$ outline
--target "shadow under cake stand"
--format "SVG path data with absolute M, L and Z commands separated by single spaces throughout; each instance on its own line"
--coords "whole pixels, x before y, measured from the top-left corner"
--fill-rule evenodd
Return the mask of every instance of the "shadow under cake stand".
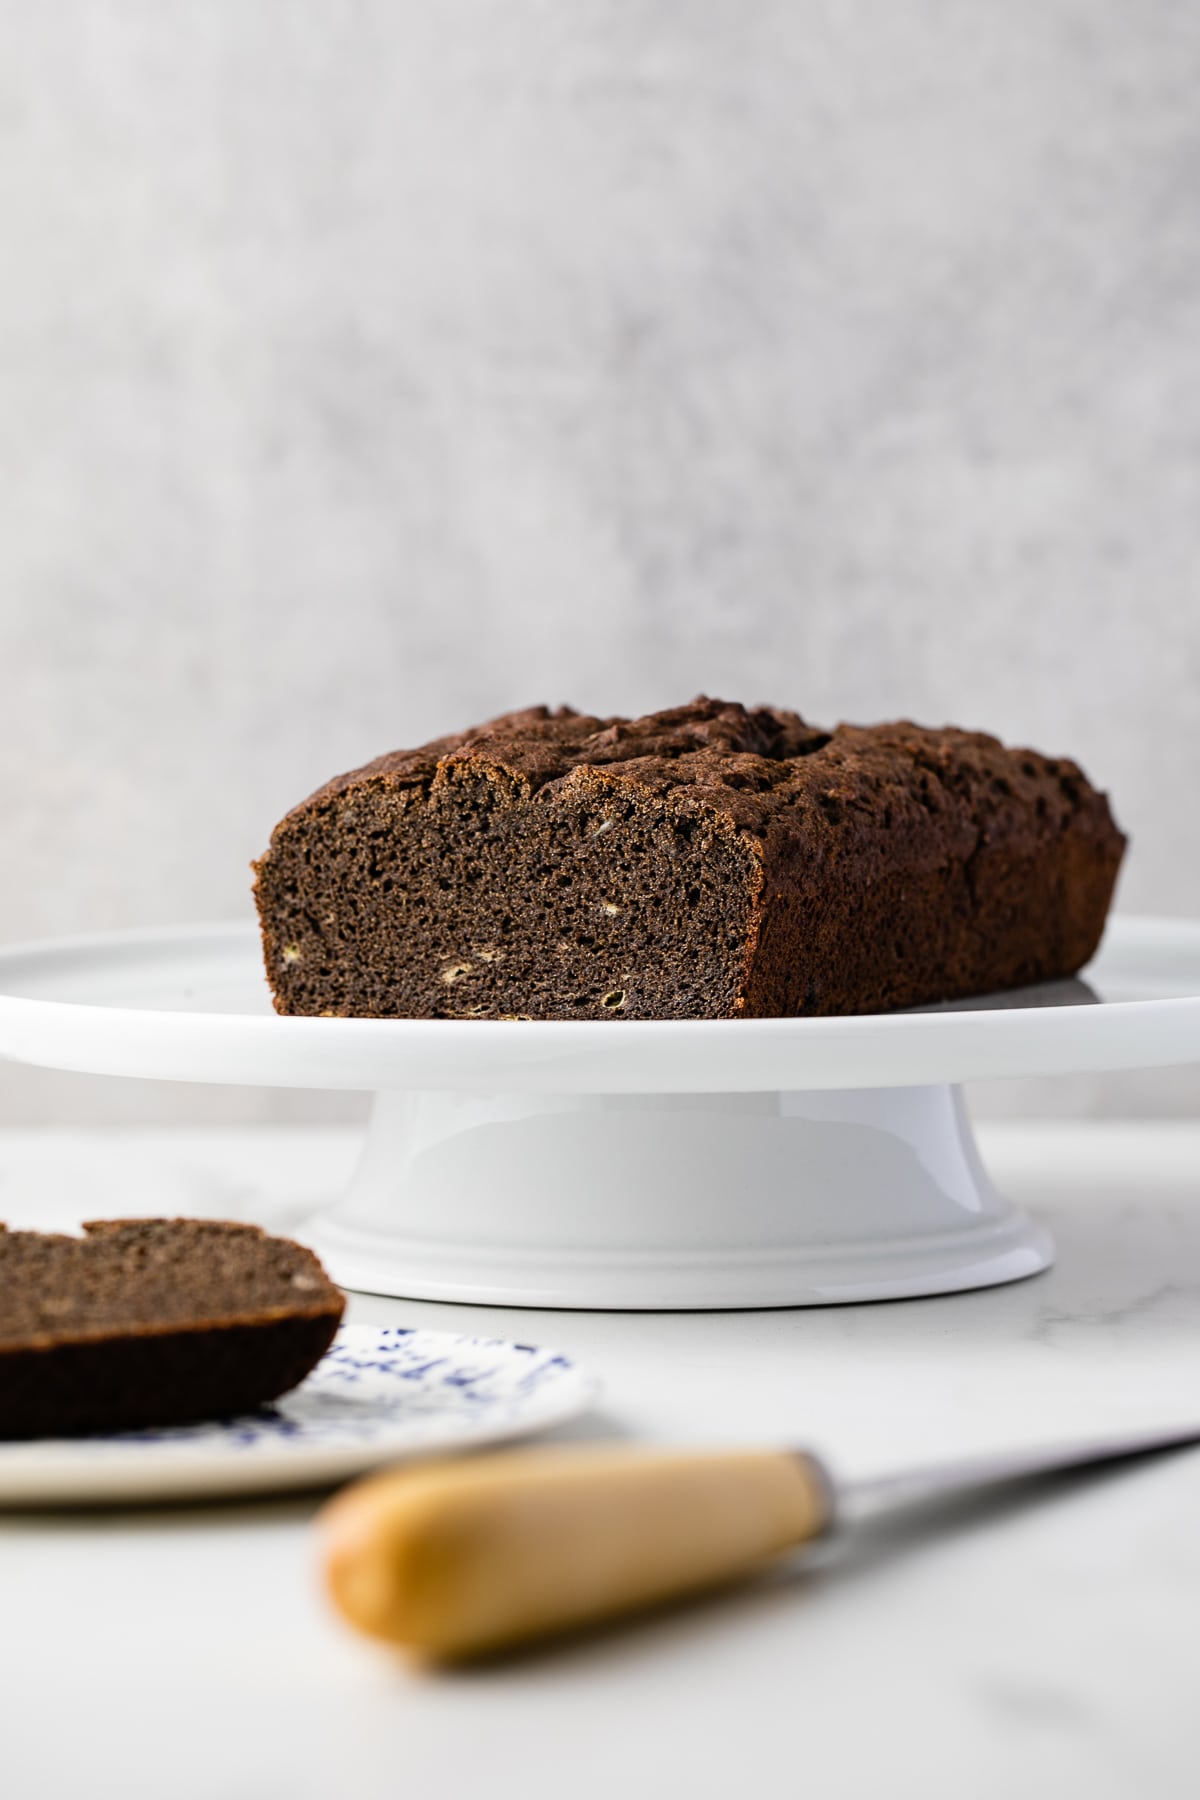
M 344 1287 L 382 1294 L 489 1304 L 618 1309 L 734 1308 L 854 1302 L 957 1291 L 1015 1280 L 1047 1268 L 1054 1252 L 1047 1231 L 996 1193 L 979 1159 L 958 1084 L 962 1081 L 1200 1062 L 1200 923 L 1117 916 L 1084 980 L 906 1013 L 825 1019 L 670 1022 L 429 1021 L 280 1018 L 271 1011 L 255 929 L 243 924 L 99 935 L 0 951 L 0 1055 L 42 1066 L 132 1077 L 301 1088 L 371 1090 L 375 1098 L 364 1150 L 349 1188 L 300 1231 Z

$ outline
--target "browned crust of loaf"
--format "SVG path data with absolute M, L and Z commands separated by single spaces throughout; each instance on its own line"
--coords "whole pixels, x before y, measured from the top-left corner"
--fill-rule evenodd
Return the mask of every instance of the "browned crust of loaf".
M 306 1248 L 239 1222 L 183 1220 L 113 1220 L 88 1223 L 84 1237 L 0 1230 L 0 1437 L 13 1438 L 124 1430 L 229 1416 L 259 1408 L 297 1385 L 327 1350 L 339 1326 L 345 1299 Z M 251 1297 L 220 1294 L 221 1256 L 242 1263 L 243 1283 L 263 1290 Z M 290 1271 L 304 1287 L 271 1296 L 264 1291 Z
M 288 1011 L 263 875 L 292 828 L 353 789 L 378 785 L 419 802 L 466 765 L 508 786 L 524 801 L 551 805 L 556 797 L 602 781 L 681 815 L 707 814 L 741 835 L 759 872 L 732 1016 L 789 1016 L 882 1010 L 985 992 L 1073 974 L 1098 946 L 1125 844 L 1107 802 L 1073 761 L 1005 745 L 984 733 L 903 722 L 819 731 L 792 712 L 699 698 L 686 706 L 632 720 L 535 707 L 409 751 L 393 752 L 329 782 L 282 820 L 254 871 L 270 981 L 280 1010 Z M 897 960 L 886 948 L 902 939 L 907 953 Z
M 336 1317 L 311 1315 L 259 1323 L 177 1330 L 28 1349 L 7 1348 L 0 1357 L 0 1376 L 5 1390 L 0 1403 L 0 1439 L 69 1436 L 173 1426 L 237 1416 L 269 1404 L 298 1385 L 327 1351 L 338 1328 Z
M 569 708 L 533 707 L 505 715 L 463 733 L 440 738 L 416 749 L 391 752 L 331 780 L 290 811 L 277 828 L 366 781 L 380 780 L 393 787 L 427 789 L 457 761 L 487 765 L 520 784 L 529 795 L 553 789 L 579 771 L 598 771 L 649 794 L 698 803 L 729 815 L 743 829 L 758 831 L 775 805 L 785 804 L 792 764 L 830 741 L 830 734 L 811 728 L 796 713 L 765 707 L 754 709 L 701 697 L 686 705 L 634 719 L 586 716 Z

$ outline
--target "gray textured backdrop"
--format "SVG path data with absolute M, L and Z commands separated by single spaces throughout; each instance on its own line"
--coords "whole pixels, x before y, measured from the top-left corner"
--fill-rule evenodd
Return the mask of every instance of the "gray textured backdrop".
M 279 812 L 330 773 L 386 748 L 541 698 L 607 711 L 671 703 L 698 690 L 795 704 L 812 716 L 951 718 L 1076 755 L 1108 787 L 1134 840 L 1121 903 L 1146 911 L 1200 913 L 1200 617 L 1200 7 L 1186 0 L 950 0 L 569 0 L 53 0 L 0 0 L 0 651 L 6 843 L 0 938 L 238 913 L 247 906 L 247 866 Z M 0 1117 L 265 1114 L 279 1098 L 147 1089 L 4 1070 Z M 1190 1074 L 1017 1090 L 1017 1104 L 1187 1108 L 1200 1094 Z

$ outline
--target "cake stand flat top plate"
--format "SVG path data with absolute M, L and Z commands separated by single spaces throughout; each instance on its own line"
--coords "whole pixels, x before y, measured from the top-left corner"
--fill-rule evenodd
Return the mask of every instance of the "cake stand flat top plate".
M 554 1022 L 284 1018 L 272 1012 L 255 927 L 238 923 L 117 933 L 29 944 L 0 951 L 0 1055 L 38 1065 L 113 1075 L 269 1086 L 353 1089 L 408 1088 L 522 1092 L 704 1092 L 895 1086 L 1200 1061 L 1200 922 L 1121 916 L 1112 919 L 1100 953 L 1078 980 L 901 1013 L 808 1019 Z

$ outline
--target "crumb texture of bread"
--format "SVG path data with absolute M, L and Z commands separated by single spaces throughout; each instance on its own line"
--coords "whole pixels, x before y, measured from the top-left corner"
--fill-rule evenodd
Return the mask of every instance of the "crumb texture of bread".
M 1072 761 L 1005 746 L 985 733 L 900 723 L 816 729 L 792 712 L 706 699 L 634 720 L 535 707 L 411 751 L 394 752 L 330 782 L 282 819 L 254 873 L 267 974 L 277 1011 L 297 1015 L 484 1019 L 699 1019 L 868 1013 L 982 994 L 1074 974 L 1097 949 L 1125 845 L 1106 801 Z
M 0 1438 L 67 1435 L 171 1425 L 235 1415 L 266 1404 L 298 1384 L 331 1345 L 344 1309 L 344 1298 L 309 1249 L 242 1223 L 181 1218 L 93 1221 L 80 1236 L 0 1229 Z

